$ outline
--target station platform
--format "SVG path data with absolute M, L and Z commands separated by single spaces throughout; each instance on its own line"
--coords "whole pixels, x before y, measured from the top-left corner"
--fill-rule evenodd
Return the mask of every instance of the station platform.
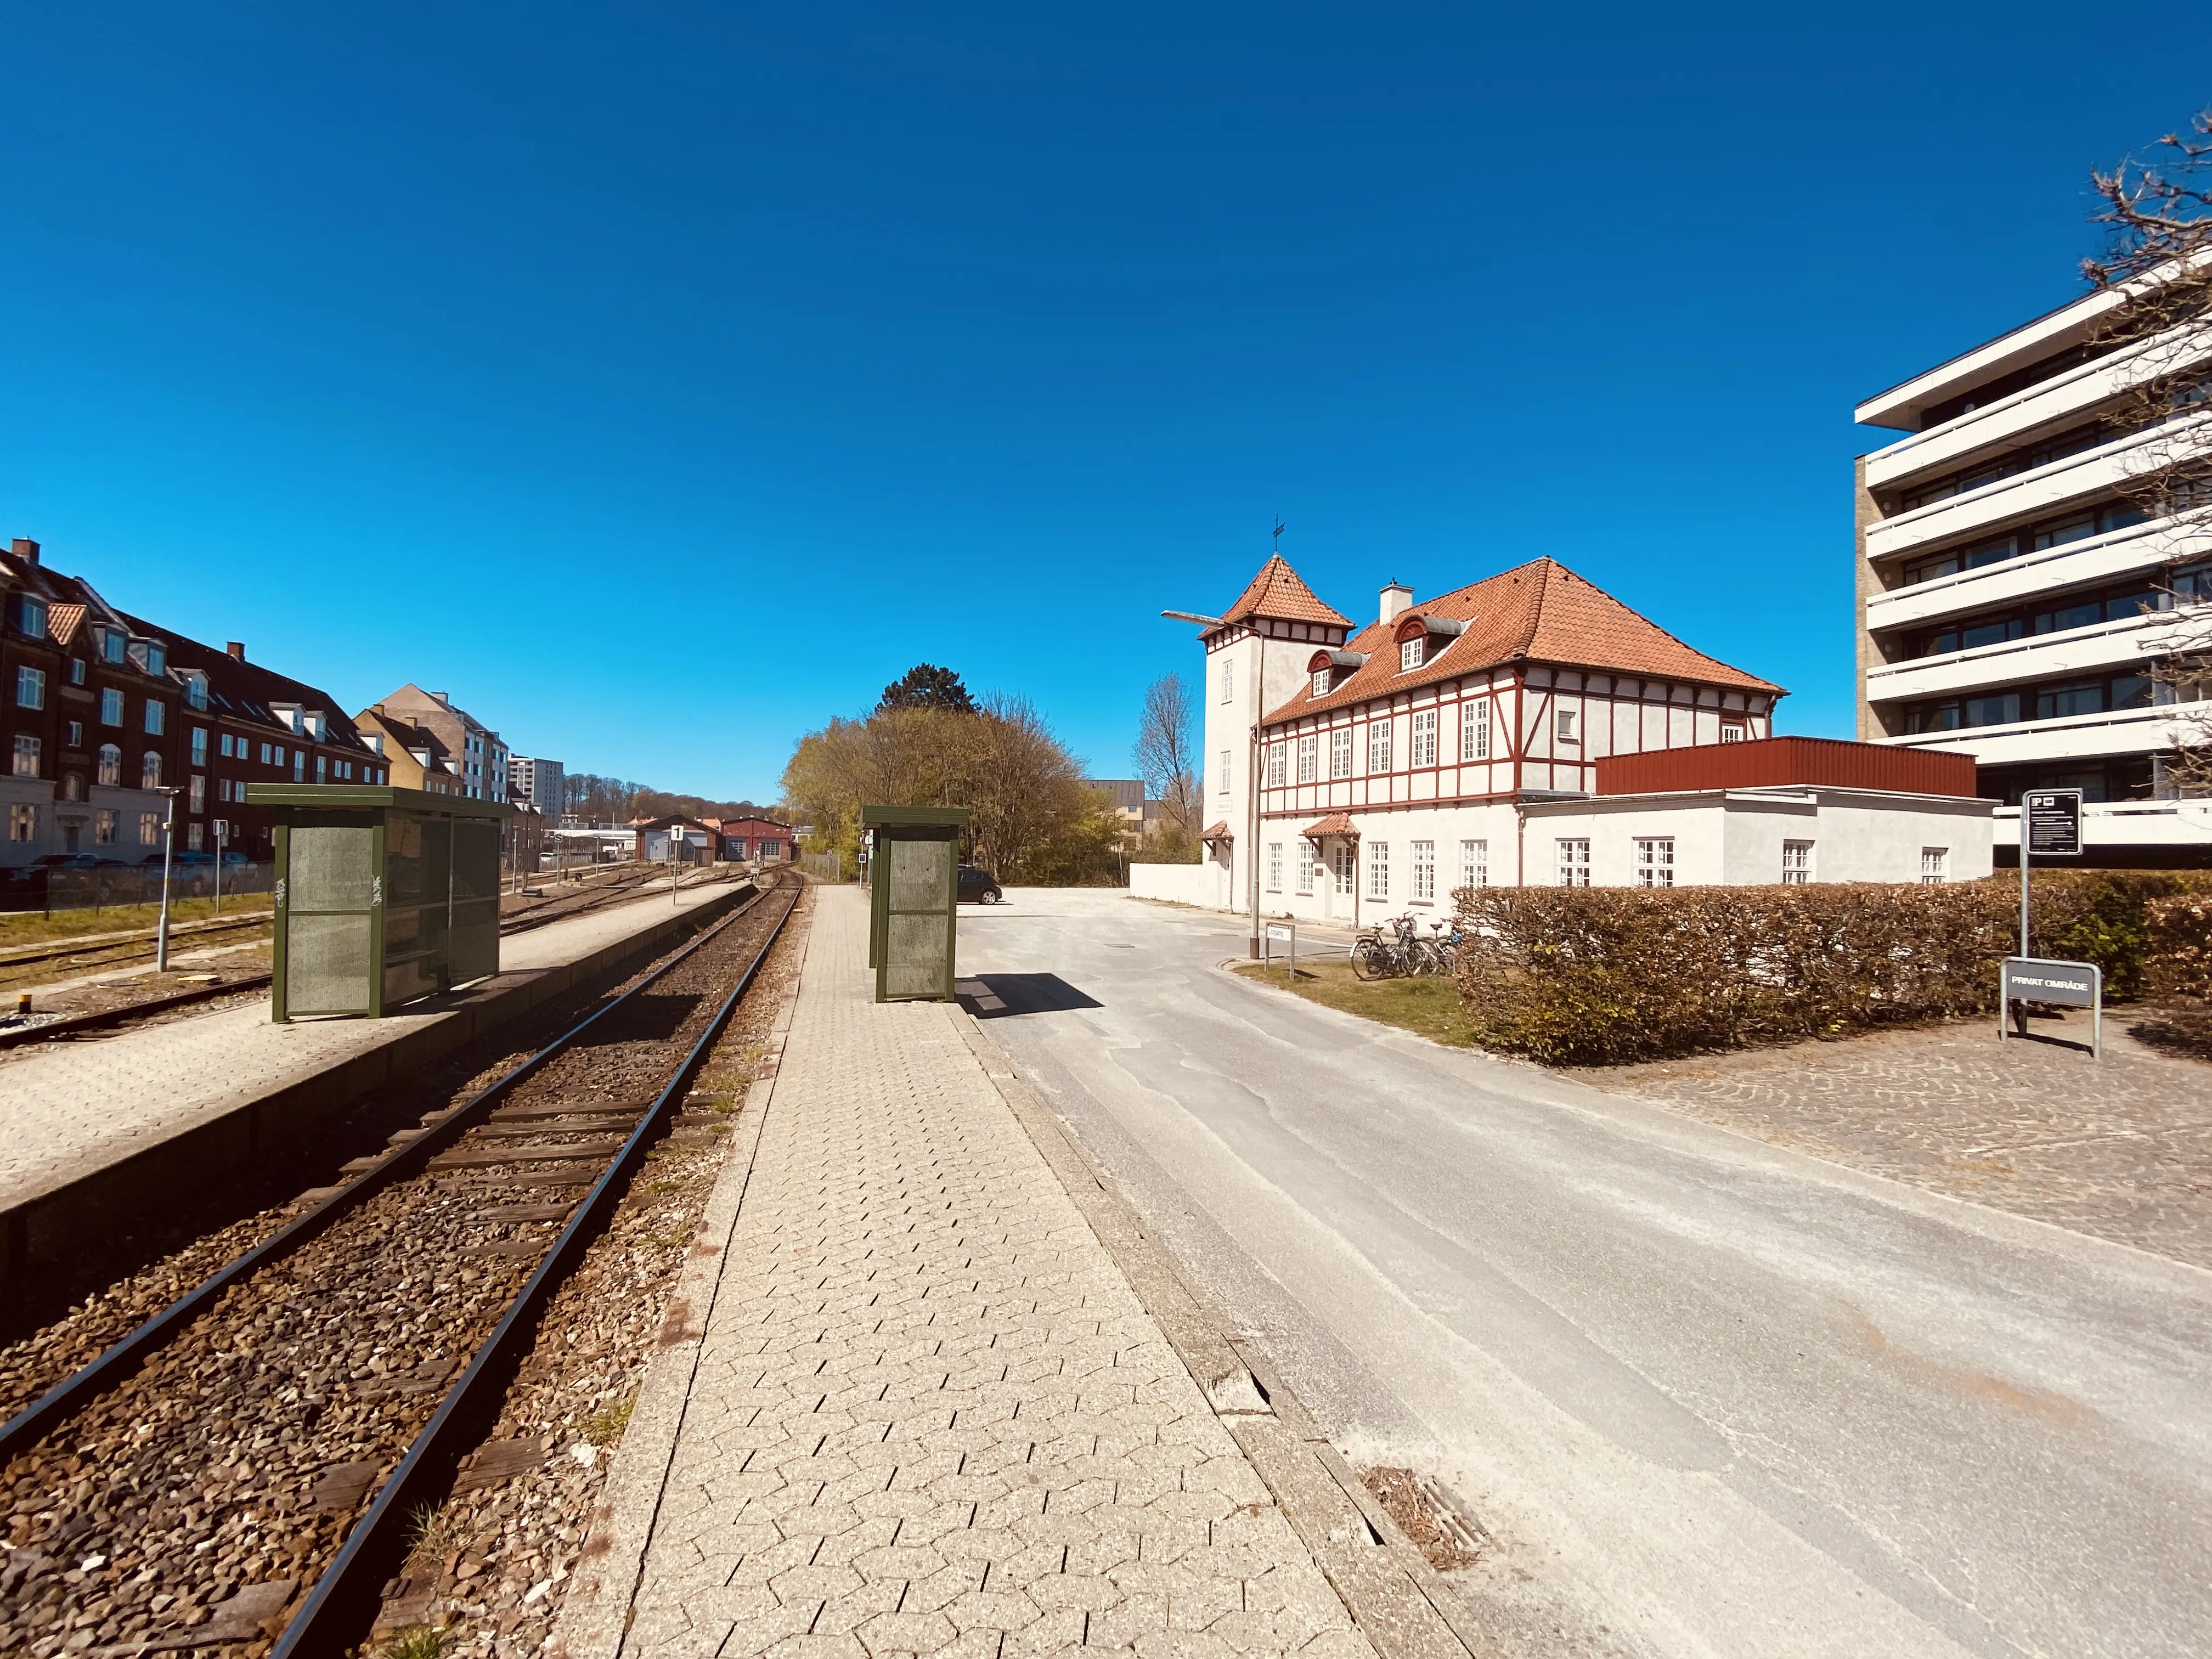
M 867 911 L 859 889 L 820 888 L 795 997 L 769 1045 L 772 1072 L 752 1086 L 550 1643 L 564 1659 L 806 1653 L 1010 1656 L 1079 1648 L 1335 1659 L 1467 1659 L 1467 1651 L 1403 1572 L 1390 1581 L 1349 1486 L 1332 1479 L 1321 1438 L 1278 1385 L 1266 1389 L 1145 1244 L 1141 1233 L 970 1015 L 952 1003 L 875 1004 L 864 962 Z
M 749 884 L 684 891 L 681 905 L 672 905 L 666 890 L 503 939 L 500 975 L 385 1018 L 271 1022 L 266 998 L 194 1016 L 0 1053 L 0 1284 L 117 1230 L 119 1219 L 179 1182 L 206 1179 L 341 1111 L 371 1091 L 577 984 L 663 946 L 723 913 L 752 889 Z

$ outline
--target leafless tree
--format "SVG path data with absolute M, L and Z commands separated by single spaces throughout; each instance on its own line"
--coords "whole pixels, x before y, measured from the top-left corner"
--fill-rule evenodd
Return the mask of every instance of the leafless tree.
M 1155 854 L 1173 861 L 1196 860 L 1202 796 L 1196 731 L 1197 708 L 1188 682 L 1178 673 L 1170 673 L 1153 682 L 1146 691 L 1133 757 L 1148 796 L 1161 801 L 1161 822 Z
M 2136 450 L 2118 492 L 2155 525 L 2174 561 L 2212 551 L 2212 109 L 2197 115 L 2188 133 L 2165 136 L 2147 159 L 2132 157 L 2091 177 L 2100 205 L 2093 220 L 2108 231 L 2105 253 L 2083 262 L 2084 275 L 2094 288 L 2118 296 L 2099 325 L 2091 344 L 2121 369 L 2123 392 L 2105 417 L 2112 435 L 2148 432 L 2153 438 Z M 2167 687 L 2175 704 L 2179 753 L 2166 762 L 2167 777 L 2186 794 L 2212 792 L 2212 581 L 2190 578 L 2175 583 L 2168 620 L 2152 638 L 2152 678 Z

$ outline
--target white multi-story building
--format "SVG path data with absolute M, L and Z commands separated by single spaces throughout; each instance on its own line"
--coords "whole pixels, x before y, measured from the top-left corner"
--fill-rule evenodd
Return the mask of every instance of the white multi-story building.
M 1382 586 L 1376 620 L 1362 628 L 1319 599 L 1278 555 L 1222 617 L 1170 613 L 1199 623 L 1206 654 L 1203 756 L 1206 863 L 1133 867 L 1133 891 L 1241 910 L 1358 921 L 1449 906 L 1455 888 L 1494 884 L 1649 885 L 1966 878 L 1989 873 L 1989 803 L 1975 800 L 1969 766 L 1884 756 L 1861 744 L 1768 741 L 1780 687 L 1700 653 L 1547 557 L 1420 603 L 1400 583 Z M 1624 789 L 1607 783 L 1607 769 L 1653 750 L 1698 750 L 1680 768 L 1637 773 Z
M 2122 488 L 2180 443 L 2198 442 L 2188 421 L 2151 430 L 2117 431 L 2110 416 L 2136 374 L 2174 366 L 2160 343 L 2112 351 L 2099 343 L 2097 329 L 2122 297 L 2111 289 L 2087 295 L 1859 404 L 1856 421 L 1909 434 L 1859 461 L 1857 507 L 1862 738 L 1972 756 L 1979 763 L 1980 793 L 2005 800 L 1995 830 L 2002 860 L 2016 863 L 2018 803 L 2025 788 L 2081 788 L 2090 863 L 2191 865 L 2212 858 L 2212 803 L 2178 801 L 2164 763 L 2177 746 L 2175 688 L 2155 682 L 2149 668 L 2174 629 L 2173 606 L 2212 595 L 2212 532 L 2170 520 L 2147 520 Z
M 507 799 L 513 804 L 526 806 L 543 816 L 550 824 L 558 825 L 564 806 L 565 768 L 561 762 L 544 758 L 515 756 L 507 759 Z

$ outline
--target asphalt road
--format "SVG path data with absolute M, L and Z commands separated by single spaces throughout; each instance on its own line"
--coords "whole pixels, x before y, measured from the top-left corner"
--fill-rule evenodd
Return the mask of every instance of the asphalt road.
M 1869 1177 L 1515 1065 L 1441 1048 L 1231 977 L 1218 964 L 1244 950 L 1239 923 L 1096 892 L 1017 892 L 1006 908 L 963 910 L 960 973 L 986 977 L 1009 1010 L 988 1026 L 1235 1329 L 1251 1335 L 1355 1463 L 1408 1463 L 1440 1475 L 1492 1540 L 1481 1565 L 1456 1577 L 1460 1591 L 1512 1653 L 1696 1656 L 2201 1656 L 2212 1652 L 2212 1275 L 2117 1246 Z

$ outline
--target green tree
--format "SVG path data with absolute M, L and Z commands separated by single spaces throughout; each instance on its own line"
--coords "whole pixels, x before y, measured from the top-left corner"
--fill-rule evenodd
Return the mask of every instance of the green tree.
M 885 687 L 878 707 L 880 710 L 931 709 L 969 715 L 977 712 L 977 705 L 956 672 L 927 663 L 915 665 L 897 681 Z

